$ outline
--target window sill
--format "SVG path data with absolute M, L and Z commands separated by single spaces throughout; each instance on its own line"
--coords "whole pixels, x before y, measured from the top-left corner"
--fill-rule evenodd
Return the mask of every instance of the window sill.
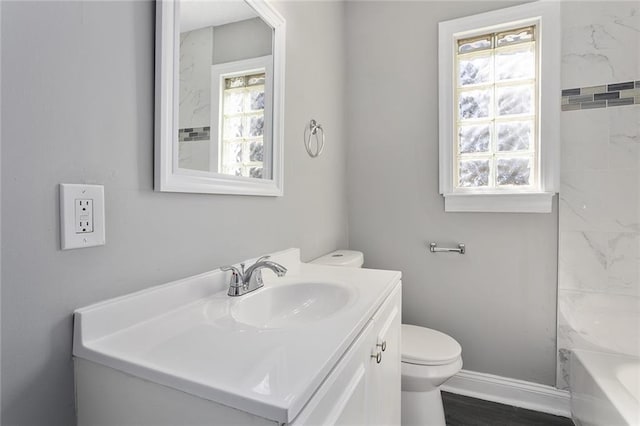
M 552 209 L 552 201 L 555 194 L 550 192 L 541 192 L 537 193 L 481 194 L 462 194 L 456 193 L 444 194 L 445 202 L 445 212 L 493 212 L 516 213 L 551 213 Z

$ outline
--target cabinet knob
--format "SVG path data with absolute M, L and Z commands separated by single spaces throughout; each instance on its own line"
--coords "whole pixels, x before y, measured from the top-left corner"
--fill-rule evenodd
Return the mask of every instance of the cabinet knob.
M 382 352 L 378 351 L 376 354 L 372 354 L 371 357 L 371 358 L 375 358 L 377 363 L 380 364 L 382 360 Z
M 386 350 L 387 344 L 386 340 L 384 340 L 380 343 L 377 343 L 376 346 L 382 348 L 380 349 L 384 352 Z

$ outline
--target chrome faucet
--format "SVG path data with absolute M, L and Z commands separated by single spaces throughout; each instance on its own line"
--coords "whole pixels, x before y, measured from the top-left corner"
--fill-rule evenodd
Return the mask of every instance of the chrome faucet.
M 275 272 L 278 277 L 284 276 L 288 269 L 282 265 L 272 261 L 268 260 L 270 256 L 263 256 L 257 260 L 254 264 L 245 269 L 245 264 L 241 263 L 239 268 L 232 266 L 224 266 L 220 268 L 223 271 L 232 271 L 229 287 L 228 296 L 240 296 L 260 288 L 264 285 L 262 277 L 262 269 L 267 268 Z

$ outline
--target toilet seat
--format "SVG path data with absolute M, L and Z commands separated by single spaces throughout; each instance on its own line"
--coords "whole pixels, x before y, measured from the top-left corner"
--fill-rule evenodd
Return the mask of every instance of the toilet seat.
M 441 332 L 427 328 L 406 324 L 402 324 L 401 328 L 402 332 L 401 344 L 402 362 L 411 364 L 436 366 L 449 364 L 455 362 L 461 355 L 461 347 L 459 343 L 449 336 Z

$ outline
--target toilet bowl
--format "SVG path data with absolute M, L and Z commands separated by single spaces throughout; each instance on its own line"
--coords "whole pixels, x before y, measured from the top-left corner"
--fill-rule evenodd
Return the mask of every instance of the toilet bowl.
M 439 386 L 462 369 L 461 345 L 449 336 L 438 331 L 418 326 L 403 324 L 402 329 L 401 347 L 402 359 L 401 369 L 402 375 L 402 394 L 401 398 L 402 408 L 402 425 L 411 425 L 445 426 L 445 419 L 440 390 Z
M 402 408 L 401 417 L 402 425 L 439 426 L 445 426 L 445 419 L 440 390 L 439 386 L 462 369 L 461 347 L 457 341 L 442 332 L 414 325 L 402 324 L 401 353 L 402 358 L 401 369 L 402 376 L 401 381 L 402 391 L 401 400 Z M 362 267 L 364 258 L 362 252 L 347 250 L 337 250 L 314 260 L 310 263 L 348 267 Z

